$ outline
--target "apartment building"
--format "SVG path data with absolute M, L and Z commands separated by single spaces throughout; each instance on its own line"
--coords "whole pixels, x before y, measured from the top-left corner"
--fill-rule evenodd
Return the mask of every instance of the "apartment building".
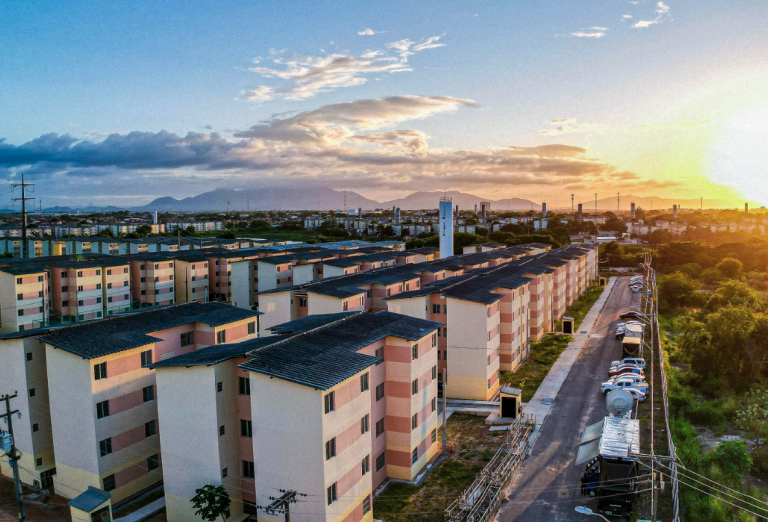
M 38 413 L 31 412 L 30 417 L 40 428 L 50 430 L 56 471 L 53 481 L 56 492 L 68 498 L 74 498 L 91 486 L 109 491 L 114 506 L 161 481 L 163 461 L 160 445 L 155 372 L 148 367 L 153 363 L 212 345 L 254 339 L 257 335 L 258 313 L 218 303 L 189 303 L 128 314 L 101 320 L 53 329 L 38 336 L 44 347 L 36 361 L 45 364 L 48 389 L 47 397 L 33 393 Z M 19 346 L 14 350 L 3 350 L 2 357 L 18 358 Z M 45 456 L 46 447 L 43 442 L 39 448 L 33 446 L 35 454 Z M 50 412 L 49 420 L 39 413 L 40 409 Z
M 48 265 L 50 284 L 50 304 L 51 316 L 61 323 L 78 322 L 100 318 L 116 313 L 131 310 L 131 298 L 129 264 L 128 260 L 116 258 L 102 258 L 94 261 L 84 261 L 72 260 L 52 263 Z
M 47 324 L 48 318 L 48 276 L 44 266 L 34 265 L 26 263 L 0 267 L 0 320 L 2 325 L 0 331 L 4 333 L 22 331 L 26 329 L 36 328 Z
M 178 303 L 189 302 L 207 302 L 209 295 L 209 279 L 208 258 L 203 252 L 187 254 L 175 257 L 174 263 L 175 298 Z
M 173 257 L 154 254 L 147 254 L 142 256 L 135 256 L 130 259 L 130 278 L 133 307 L 138 308 L 157 305 L 175 304 L 175 272 L 174 267 L 175 263 Z
M 234 344 L 212 347 L 153 364 L 157 375 L 167 513 L 169 521 L 197 521 L 189 500 L 203 484 L 224 484 L 233 500 L 231 519 L 242 520 L 245 515 L 255 515 L 257 505 L 265 505 L 277 489 L 290 489 L 307 494 L 311 502 L 299 502 L 292 516 L 297 520 L 340 522 L 371 521 L 372 491 L 389 477 L 412 481 L 438 453 L 437 432 L 436 330 L 441 324 L 387 312 L 371 313 L 349 312 L 308 317 L 274 327 L 271 336 Z M 259 512 L 259 520 L 275 519 Z

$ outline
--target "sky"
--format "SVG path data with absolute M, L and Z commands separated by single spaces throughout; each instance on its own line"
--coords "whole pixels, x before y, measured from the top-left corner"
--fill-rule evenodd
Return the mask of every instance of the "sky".
M 768 204 L 768 32 L 764 27 L 768 6 L 765 0 L 718 2 L 710 0 L 599 0 L 362 2 L 248 1 L 90 1 L 46 2 L 30 1 L 0 3 L 0 184 L 0 208 L 12 208 L 10 185 L 25 175 L 44 205 L 143 205 L 160 196 L 188 197 L 218 188 L 254 188 L 278 181 L 286 186 L 316 183 L 383 201 L 421 190 L 460 190 L 491 199 L 518 197 L 558 205 L 616 194 L 688 199 L 703 197 L 714 205 Z

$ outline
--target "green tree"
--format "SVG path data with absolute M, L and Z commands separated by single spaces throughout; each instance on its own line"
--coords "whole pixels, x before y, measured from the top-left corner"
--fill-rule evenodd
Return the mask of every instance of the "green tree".
M 707 456 L 705 462 L 715 464 L 735 483 L 740 483 L 742 475 L 749 471 L 753 462 L 745 443 L 742 441 L 735 440 L 721 442 L 713 453 Z
M 717 290 L 712 295 L 707 302 L 705 307 L 707 311 L 713 312 L 727 306 L 742 306 L 750 308 L 754 312 L 758 312 L 764 310 L 764 298 L 754 289 L 744 282 L 730 280 L 720 284 Z
M 706 325 L 709 341 L 699 349 L 700 354 L 692 360 L 692 366 L 696 372 L 707 378 L 723 377 L 733 389 L 743 389 L 749 384 L 744 379 L 748 373 L 746 366 L 747 358 L 747 341 L 757 319 L 753 309 L 742 306 L 737 307 L 728 306 L 707 316 Z
M 700 288 L 700 284 L 688 275 L 682 272 L 676 272 L 672 274 L 659 276 L 659 295 L 662 308 L 667 309 L 689 306 L 696 306 L 699 301 L 698 292 Z
M 737 259 L 730 257 L 725 257 L 721 262 L 716 265 L 716 267 L 723 275 L 725 277 L 729 279 L 735 279 L 739 277 L 743 268 L 743 263 Z
M 227 491 L 222 485 L 216 486 L 209 484 L 195 490 L 195 495 L 191 500 L 196 515 L 200 516 L 205 522 L 215 522 L 219 517 L 224 522 L 229 516 L 230 512 L 231 500 Z

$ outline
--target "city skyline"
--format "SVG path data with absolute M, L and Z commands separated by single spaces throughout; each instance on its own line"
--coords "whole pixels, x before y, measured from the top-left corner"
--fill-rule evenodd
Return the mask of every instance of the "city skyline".
M 493 199 L 519 197 L 568 207 L 571 192 L 582 202 L 614 192 L 654 197 L 717 200 L 739 207 L 746 200 L 768 204 L 768 190 L 760 183 L 768 163 L 759 146 L 765 141 L 768 110 L 768 59 L 762 51 L 768 42 L 760 24 L 767 7 L 754 0 L 727 8 L 711 1 L 635 1 L 530 5 L 431 3 L 368 6 L 346 3 L 330 7 L 305 3 L 221 6 L 137 3 L 128 10 L 122 5 L 33 3 L 7 11 L 1 23 L 0 41 L 10 53 L 0 91 L 0 175 L 9 183 L 25 173 L 47 205 L 143 205 L 160 196 L 189 197 L 220 187 L 247 188 L 275 181 L 300 186 L 319 184 L 381 201 L 398 198 L 415 191 L 458 190 Z

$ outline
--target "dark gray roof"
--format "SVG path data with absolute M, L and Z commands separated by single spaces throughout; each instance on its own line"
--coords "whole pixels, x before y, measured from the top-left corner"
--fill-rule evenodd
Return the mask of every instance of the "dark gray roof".
M 378 357 L 361 354 L 357 351 L 388 336 L 393 336 L 415 341 L 433 332 L 443 324 L 383 311 L 375 314 L 363 313 L 354 315 L 323 328 L 292 337 L 273 345 L 249 353 L 250 360 L 238 366 L 246 370 L 321 390 L 326 390 L 364 370 L 379 361 Z
M 353 256 L 348 258 L 338 259 L 331 259 L 322 261 L 322 264 L 340 268 L 357 267 L 360 263 Z
M 99 357 L 149 344 L 160 339 L 149 335 L 154 332 L 194 322 L 198 322 L 213 326 L 219 326 L 232 322 L 258 316 L 261 312 L 252 311 L 217 302 L 208 303 L 188 303 L 157 308 L 84 323 L 61 329 L 39 337 L 42 341 L 55 347 L 88 359 Z
M 173 357 L 153 363 L 150 368 L 205 366 L 212 365 L 235 358 L 241 357 L 245 357 L 247 353 L 260 348 L 274 343 L 278 341 L 281 337 L 264 337 L 242 342 L 209 346 L 184 354 Z
M 110 493 L 92 486 L 89 486 L 87 490 L 68 502 L 68 504 L 82 511 L 89 512 L 108 500 L 110 499 Z
M 359 311 L 312 315 L 277 325 L 269 328 L 269 330 L 276 334 L 282 335 L 303 333 L 329 324 L 337 321 L 346 319 L 354 315 L 366 313 Z
M 46 266 L 42 265 L 34 264 L 20 264 L 12 266 L 6 266 L 0 267 L 0 272 L 5 272 L 14 275 L 23 275 L 43 273 L 46 271 Z

